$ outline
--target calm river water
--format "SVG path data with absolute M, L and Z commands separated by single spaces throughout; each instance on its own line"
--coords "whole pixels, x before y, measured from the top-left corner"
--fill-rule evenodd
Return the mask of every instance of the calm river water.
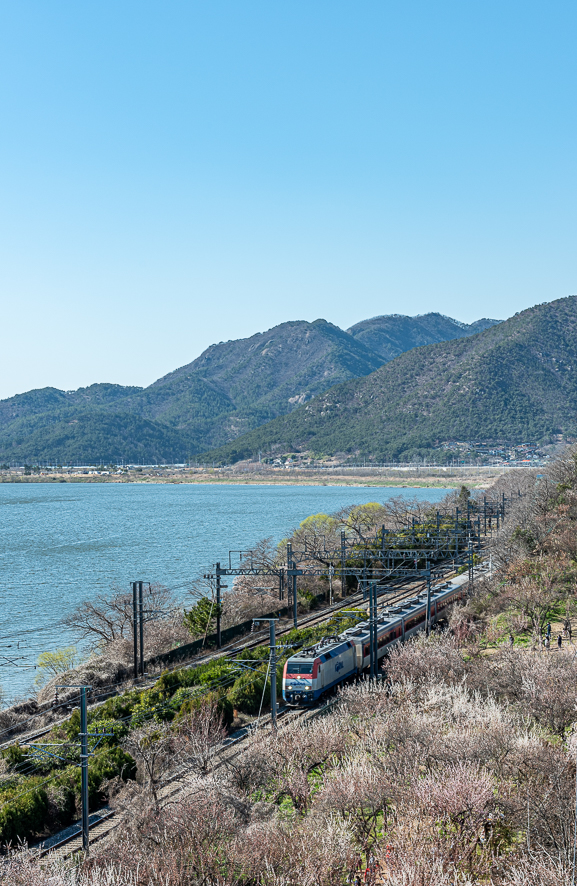
M 110 484 L 0 484 L 0 681 L 9 700 L 24 692 L 34 679 L 34 664 L 40 651 L 53 650 L 72 642 L 59 621 L 83 600 L 114 587 L 129 590 L 129 581 L 139 579 L 162 583 L 184 597 L 191 580 L 219 560 L 228 561 L 228 550 L 248 549 L 261 538 L 272 536 L 276 543 L 309 514 L 330 513 L 346 505 L 386 500 L 397 495 L 439 501 L 448 490 L 314 486 L 241 486 Z

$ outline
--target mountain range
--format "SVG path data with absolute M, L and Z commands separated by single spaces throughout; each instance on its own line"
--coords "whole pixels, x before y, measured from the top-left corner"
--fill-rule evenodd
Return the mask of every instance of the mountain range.
M 502 443 L 547 442 L 556 434 L 577 436 L 577 295 L 532 307 L 499 324 L 486 328 L 474 335 L 408 350 L 367 376 L 337 385 L 287 416 L 280 417 L 209 454 L 210 458 L 226 464 L 261 453 L 309 451 L 318 456 L 326 453 L 383 460 L 429 455 L 447 441 L 498 442 Z
M 345 331 L 326 321 L 290 321 L 248 338 L 213 344 L 191 363 L 174 371 L 145 388 L 98 383 L 72 392 L 50 388 L 38 389 L 0 401 L 0 461 L 8 463 L 79 463 L 140 462 L 150 463 L 181 462 L 217 447 L 220 451 L 238 438 L 251 440 L 250 433 L 280 417 L 301 414 L 302 407 L 334 387 L 372 375 L 381 367 L 409 350 L 441 342 L 465 339 L 497 325 L 500 321 L 483 319 L 468 325 L 434 312 L 421 316 L 385 315 L 362 321 Z

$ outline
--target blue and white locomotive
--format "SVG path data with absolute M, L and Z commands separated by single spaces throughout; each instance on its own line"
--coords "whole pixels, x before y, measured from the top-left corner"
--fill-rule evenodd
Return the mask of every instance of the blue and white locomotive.
M 340 639 L 324 641 L 309 649 L 302 650 L 289 658 L 285 664 L 283 674 L 283 698 L 289 705 L 305 705 L 314 703 L 323 695 L 348 678 L 357 674 L 357 657 L 355 644 L 350 640 Z
M 320 698 L 346 680 L 361 674 L 370 664 L 370 630 L 368 621 L 363 621 L 355 626 L 346 630 L 336 638 L 326 639 L 310 648 L 301 650 L 287 660 L 283 673 L 283 698 L 286 704 L 292 706 L 306 706 L 314 704 Z M 396 644 L 414 635 L 425 627 L 427 599 L 426 592 L 380 612 L 377 621 L 377 654 L 379 660 Z M 464 597 L 464 585 L 468 578 L 466 574 L 431 590 L 431 623 L 435 622 L 443 608 Z

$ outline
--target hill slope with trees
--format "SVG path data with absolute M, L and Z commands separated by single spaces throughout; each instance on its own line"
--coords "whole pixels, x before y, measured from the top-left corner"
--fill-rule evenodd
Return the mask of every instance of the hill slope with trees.
M 428 454 L 446 440 L 520 443 L 543 440 L 556 433 L 577 435 L 577 296 L 573 296 L 533 307 L 474 336 L 414 349 L 401 355 L 367 377 L 336 386 L 286 417 L 280 418 L 209 455 L 225 463 L 252 457 L 255 452 L 296 451 L 308 450 L 316 454 L 341 454 L 377 459 L 405 458 Z
M 386 353 L 398 353 L 424 337 L 427 341 L 472 334 L 477 325 L 468 326 L 434 313 L 414 319 L 395 315 L 364 322 L 350 334 L 324 320 L 288 322 L 245 339 L 214 344 L 193 361 L 144 388 L 99 383 L 76 391 L 62 391 L 52 388 L 31 391 L 0 402 L 0 462 L 21 463 L 182 462 L 212 447 L 220 446 L 280 415 L 287 414 L 334 385 L 371 374 L 389 358 Z M 381 348 L 377 354 L 363 339 L 370 337 Z
M 429 313 L 412 317 L 400 315 L 387 315 L 379 316 L 360 322 L 349 328 L 347 332 L 379 355 L 385 363 L 413 348 L 469 336 L 495 325 L 500 321 L 484 318 L 469 324 L 465 324 L 438 313 Z

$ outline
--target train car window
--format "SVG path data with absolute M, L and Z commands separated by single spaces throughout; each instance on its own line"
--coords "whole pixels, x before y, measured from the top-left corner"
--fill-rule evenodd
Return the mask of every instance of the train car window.
M 292 674 L 313 674 L 313 664 L 311 663 L 298 662 L 292 661 L 287 666 L 287 673 L 289 672 Z

